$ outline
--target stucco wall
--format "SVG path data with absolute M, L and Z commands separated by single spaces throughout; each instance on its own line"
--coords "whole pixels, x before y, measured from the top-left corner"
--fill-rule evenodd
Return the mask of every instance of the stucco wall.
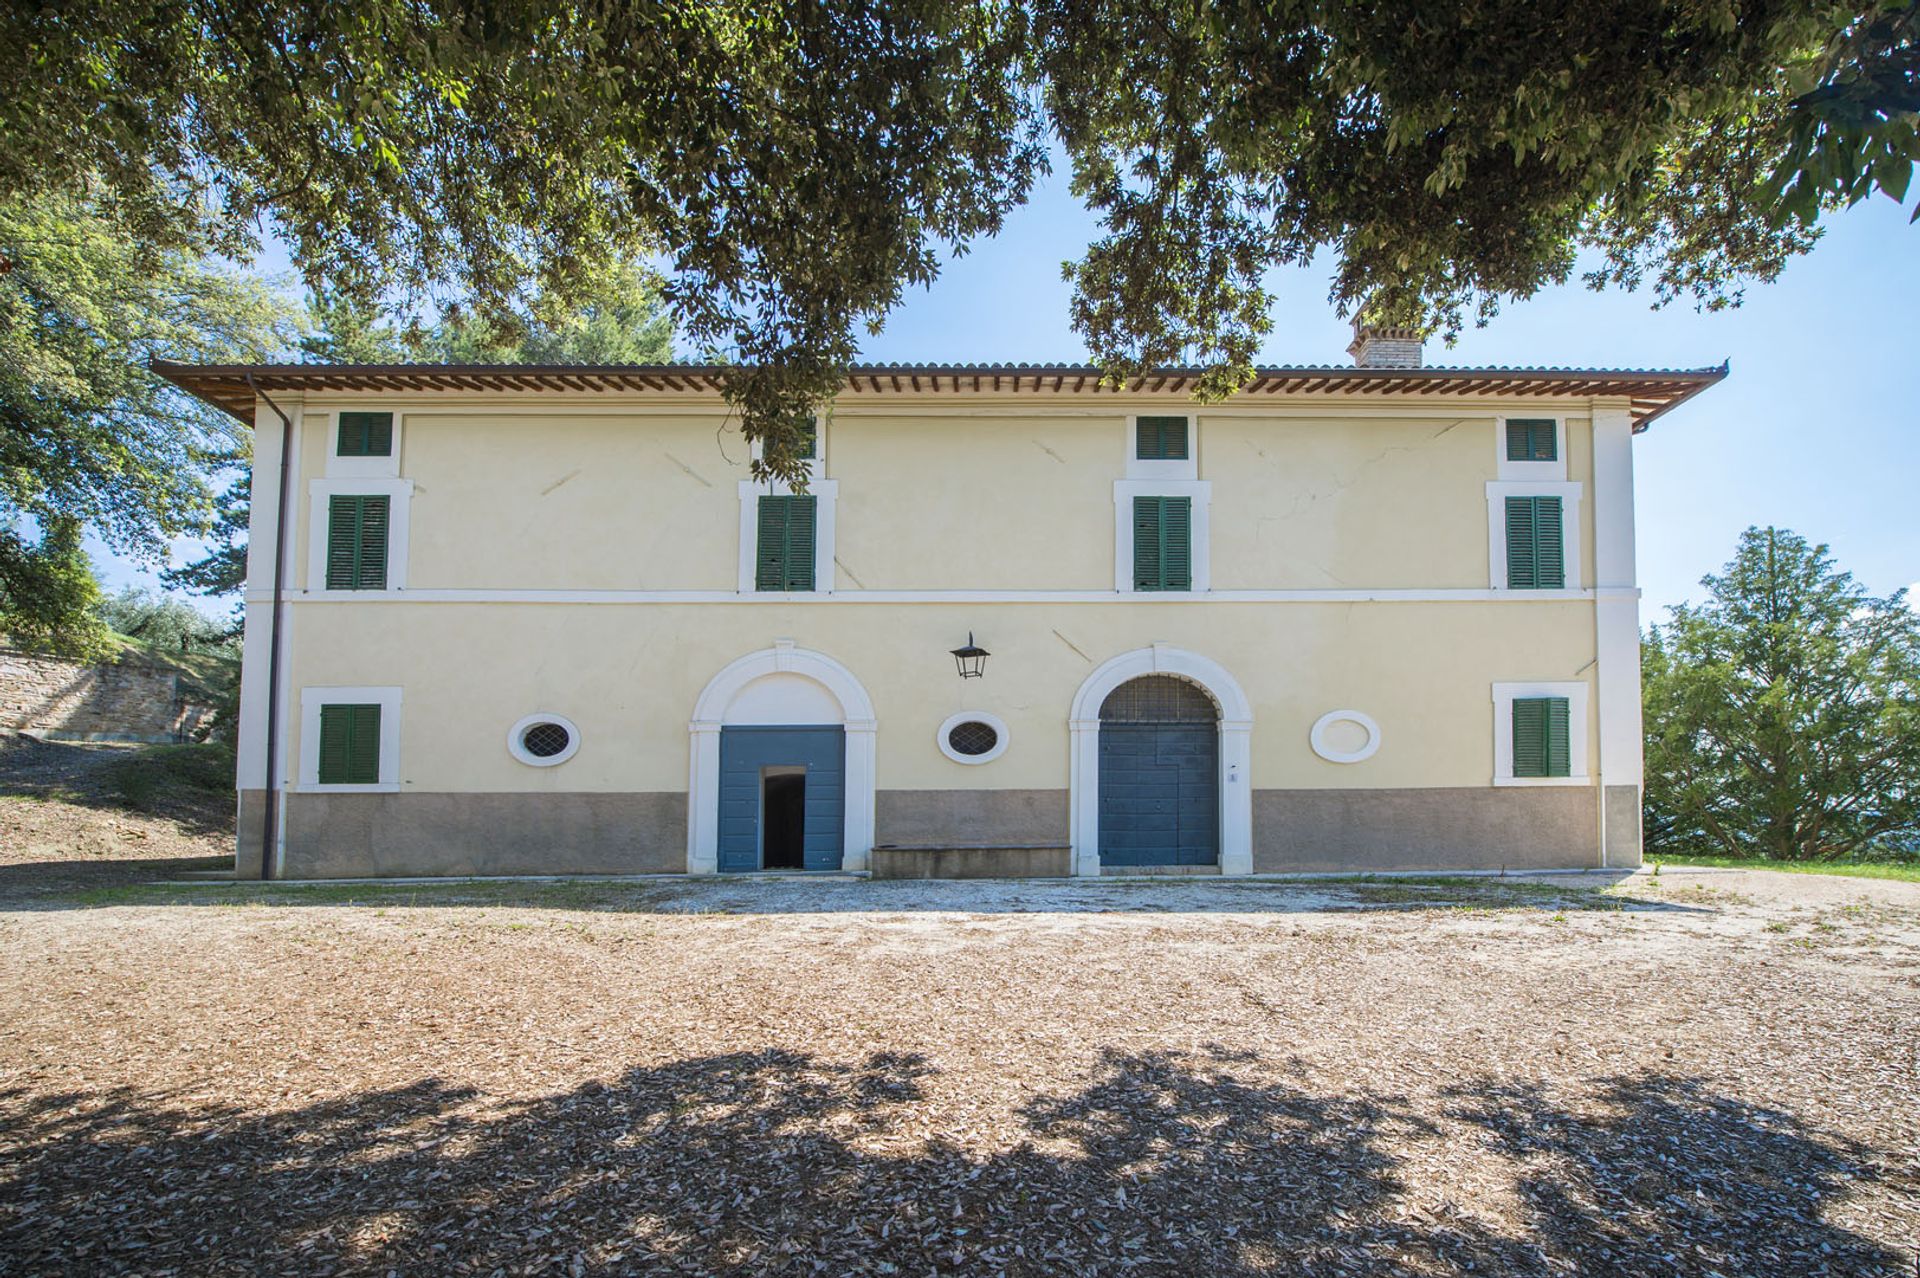
M 884 410 L 842 405 L 826 427 L 825 470 L 839 485 L 836 590 L 1108 590 L 1114 582 L 1113 482 L 1125 477 L 1130 411 L 1194 410 L 1197 475 L 1213 485 L 1211 553 L 1214 589 L 1486 589 L 1489 584 L 1485 483 L 1497 477 L 1496 405 L 1422 412 L 1315 412 L 1124 403 L 1109 408 Z M 388 404 L 400 414 L 399 472 L 414 485 L 410 589 L 733 590 L 737 587 L 739 481 L 748 477 L 749 449 L 728 414 L 716 408 L 429 407 L 399 399 L 310 402 L 305 408 L 292 578 L 306 588 L 312 480 L 327 474 L 334 412 Z M 1574 413 L 1566 424 L 1568 479 L 1588 483 L 1593 452 L 1589 418 Z M 1592 580 L 1592 501 L 1580 503 L 1582 580 Z
M 688 765 L 687 724 L 701 689 L 729 660 L 788 638 L 846 664 L 871 695 L 878 720 L 878 785 L 881 790 L 1062 789 L 1068 782 L 1068 708 L 1095 664 L 1158 641 L 1201 653 L 1232 671 L 1255 706 L 1253 786 L 1325 788 L 1489 785 L 1494 771 L 1491 684 L 1509 680 L 1581 680 L 1595 652 L 1591 605 L 1570 602 L 1489 604 L 685 604 L 580 605 L 323 603 L 293 608 L 291 687 L 397 686 L 403 689 L 401 785 L 423 791 L 625 792 L 685 789 Z M 529 768 L 509 756 L 505 733 L 523 715 L 544 711 L 567 716 L 581 729 L 580 753 L 560 768 Z M 1312 722 L 1333 709 L 1359 709 L 1378 721 L 1385 742 L 1374 758 L 1355 766 L 1327 763 L 1308 747 Z M 1007 753 L 985 766 L 956 765 L 937 749 L 935 731 L 948 715 L 982 709 L 1004 718 L 1010 731 Z M 947 652 L 972 632 L 992 653 L 984 679 L 961 681 Z M 287 761 L 296 776 L 301 763 L 297 741 Z

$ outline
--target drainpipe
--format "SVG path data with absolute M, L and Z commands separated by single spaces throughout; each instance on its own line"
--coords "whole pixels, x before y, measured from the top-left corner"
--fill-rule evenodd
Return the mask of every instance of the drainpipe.
M 280 666 L 287 506 L 290 500 L 290 452 L 292 444 L 292 423 L 290 417 L 256 384 L 253 374 L 247 373 L 244 380 L 257 399 L 266 403 L 282 422 L 278 500 L 275 512 L 273 585 L 269 642 L 266 774 L 260 876 L 263 881 L 271 878 L 274 849 L 279 832 L 278 816 L 280 721 Z

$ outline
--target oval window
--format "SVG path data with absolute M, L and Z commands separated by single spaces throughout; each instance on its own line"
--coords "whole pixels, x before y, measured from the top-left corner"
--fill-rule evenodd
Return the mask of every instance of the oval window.
M 936 741 L 944 754 L 956 763 L 977 764 L 990 762 L 1005 751 L 1007 744 L 1007 727 L 998 717 L 982 712 L 962 712 L 951 717 L 941 725 Z
M 579 745 L 579 732 L 572 722 L 558 715 L 536 714 L 522 719 L 513 726 L 508 737 L 508 749 L 516 759 L 531 766 L 555 766 L 568 760 L 576 753 Z

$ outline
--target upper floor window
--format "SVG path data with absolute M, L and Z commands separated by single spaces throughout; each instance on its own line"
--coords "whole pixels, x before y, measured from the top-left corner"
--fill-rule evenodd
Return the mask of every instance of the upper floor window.
M 1184 461 L 1190 459 L 1189 420 L 1186 416 L 1141 416 L 1136 419 L 1134 459 L 1144 461 Z
M 1528 416 L 1495 416 L 1495 448 L 1498 480 L 1525 482 L 1565 482 L 1568 478 L 1568 460 L 1569 442 L 1567 420 L 1563 415 L 1536 414 Z
M 1510 462 L 1554 462 L 1559 460 L 1558 421 L 1552 418 L 1540 419 L 1508 418 L 1506 422 L 1506 460 Z
M 325 587 L 330 590 L 383 590 L 387 588 L 391 499 L 388 495 L 336 494 L 329 497 L 325 568 Z
M 1133 590 L 1138 591 L 1187 591 L 1192 589 L 1192 498 L 1185 496 L 1135 495 L 1133 499 Z
M 336 455 L 342 457 L 388 457 L 392 454 L 394 415 L 390 412 L 343 411 L 338 414 Z
M 1557 496 L 1507 496 L 1505 500 L 1506 582 L 1508 589 L 1561 589 L 1565 587 L 1565 544 L 1562 499 Z
M 312 480 L 310 490 L 305 589 L 312 590 L 396 591 L 406 588 L 412 482 L 398 477 L 353 474 Z
M 817 498 L 812 494 L 764 494 L 758 494 L 755 590 L 781 592 L 812 591 L 815 587 Z

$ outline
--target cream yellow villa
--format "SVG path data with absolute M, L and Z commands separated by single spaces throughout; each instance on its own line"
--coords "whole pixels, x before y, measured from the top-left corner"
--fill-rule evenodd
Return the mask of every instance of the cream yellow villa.
M 1634 435 L 1726 372 L 1425 368 L 1408 333 L 1360 334 L 1352 367 L 1270 367 L 1226 403 L 1195 405 L 1193 370 L 1170 369 L 1110 388 L 1088 367 L 858 366 L 817 421 L 805 493 L 757 482 L 712 366 L 157 366 L 162 375 L 256 426 L 240 740 L 238 873 L 276 877 L 693 873 L 824 870 L 892 875 L 1078 875 L 1635 866 L 1640 858 L 1641 737 L 1632 449 Z

